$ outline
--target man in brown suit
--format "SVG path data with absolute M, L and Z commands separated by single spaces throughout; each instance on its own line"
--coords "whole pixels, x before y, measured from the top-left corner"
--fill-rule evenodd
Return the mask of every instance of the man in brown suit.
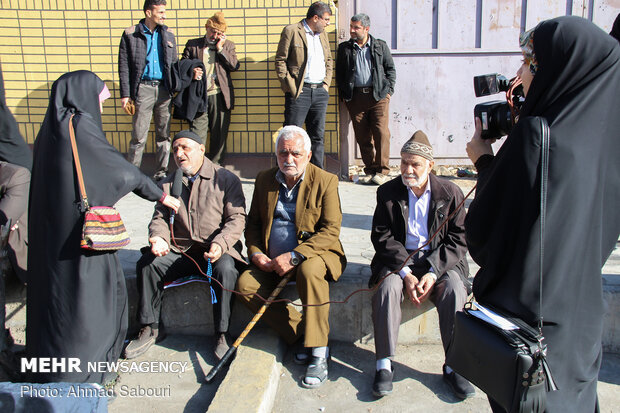
M 328 5 L 320 1 L 312 3 L 307 12 L 307 17 L 298 23 L 286 26 L 282 31 L 275 58 L 276 73 L 281 83 L 281 87 L 285 94 L 285 118 L 284 125 L 296 125 L 302 128 L 305 123 L 311 142 L 311 163 L 323 169 L 325 118 L 329 96 L 328 92 L 332 77 L 333 65 L 329 41 L 325 29 L 329 24 L 332 12 Z
M 212 262 L 212 277 L 222 283 L 225 289 L 233 290 L 239 273 L 245 262 L 241 255 L 240 237 L 245 226 L 245 200 L 239 178 L 231 172 L 214 164 L 204 156 L 205 148 L 200 137 L 191 131 L 181 131 L 175 135 L 172 145 L 175 162 L 183 174 L 180 198 L 181 204 L 173 220 L 174 242 L 171 242 L 170 223 L 170 210 L 164 206 L 156 205 L 152 220 L 149 226 L 149 237 L 150 249 L 146 248 L 136 267 L 138 290 L 140 295 L 138 317 L 143 326 L 138 337 L 129 344 L 124 352 L 127 359 L 134 358 L 144 353 L 157 340 L 159 333 L 159 318 L 164 284 L 188 275 L 198 274 L 197 265 L 181 253 L 185 253 L 200 264 L 203 272 L 207 273 L 207 259 Z M 217 340 L 215 351 L 216 357 L 221 358 L 229 348 L 230 340 L 228 329 L 232 303 L 232 293 L 223 290 L 214 280 L 212 284 L 217 300 L 212 307 Z M 162 181 L 163 190 L 170 194 L 174 178 L 173 174 Z
M 339 238 L 342 216 L 338 191 L 338 178 L 309 163 L 311 155 L 310 139 L 304 130 L 296 126 L 286 126 L 279 133 L 276 144 L 277 167 L 259 173 L 257 177 L 245 235 L 251 266 L 239 277 L 238 290 L 246 294 L 257 293 L 266 298 L 286 273 L 293 270 L 298 293 L 303 304 L 317 304 L 329 301 L 329 281 L 336 281 L 342 273 L 346 265 L 346 259 Z M 304 336 L 304 347 L 308 349 L 296 354 L 296 362 L 309 363 L 302 385 L 309 388 L 319 387 L 327 378 L 329 314 L 329 305 L 304 308 L 303 315 L 293 307 L 282 303 L 274 303 L 269 306 L 262 318 L 272 327 L 291 345 Z M 257 311 L 263 303 L 257 296 L 239 296 L 252 311 Z M 312 348 L 311 357 L 307 352 Z
M 235 44 L 226 38 L 225 32 L 227 28 L 227 24 L 222 12 L 217 12 L 205 22 L 206 36 L 190 40 L 186 44 L 181 59 L 198 59 L 204 63 L 206 73 L 200 68 L 194 68 L 194 79 L 200 80 L 203 76 L 207 76 L 207 111 L 192 121 L 190 130 L 199 135 L 206 145 L 207 133 L 210 130 L 210 141 L 208 157 L 214 163 L 219 164 L 224 154 L 230 121 L 231 111 L 234 106 L 234 91 L 230 73 L 238 70 L 240 65 L 236 55 Z

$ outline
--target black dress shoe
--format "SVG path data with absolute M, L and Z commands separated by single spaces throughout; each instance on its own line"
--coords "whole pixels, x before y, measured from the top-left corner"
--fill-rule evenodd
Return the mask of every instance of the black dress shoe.
M 373 395 L 377 397 L 382 397 L 391 393 L 392 393 L 393 387 L 392 381 L 393 379 L 393 368 L 391 372 L 386 369 L 382 369 L 376 372 L 373 384 L 372 391 Z
M 464 400 L 475 395 L 475 390 L 471 383 L 463 377 L 454 371 L 447 373 L 446 370 L 446 364 L 443 367 L 443 379 L 451 388 L 455 396 L 460 399 Z

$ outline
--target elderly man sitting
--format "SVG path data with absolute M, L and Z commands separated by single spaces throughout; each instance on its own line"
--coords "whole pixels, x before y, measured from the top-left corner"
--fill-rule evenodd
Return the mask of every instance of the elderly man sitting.
M 346 260 L 339 238 L 342 216 L 338 191 L 338 178 L 309 163 L 311 156 L 309 135 L 298 126 L 286 126 L 280 131 L 276 143 L 276 152 L 278 167 L 260 172 L 257 177 L 245 235 L 248 254 L 252 264 L 238 279 L 238 291 L 247 294 L 259 293 L 262 297 L 268 297 L 284 275 L 293 270 L 298 293 L 303 304 L 318 304 L 329 300 L 329 280 L 336 281 L 345 268 Z M 311 355 L 303 351 L 296 354 L 295 359 L 298 363 L 310 362 L 301 384 L 309 389 L 320 386 L 328 377 L 328 360 L 329 306 L 304 307 L 303 315 L 292 306 L 281 303 L 273 303 L 265 313 L 263 319 L 291 345 L 304 336 L 304 346 L 311 349 Z M 257 311 L 263 303 L 257 296 L 246 296 L 241 299 L 252 311 Z
M 451 341 L 455 312 L 462 308 L 467 299 L 469 282 L 467 278 L 469 271 L 467 262 L 464 224 L 465 212 L 463 207 L 451 217 L 464 196 L 459 187 L 449 181 L 430 174 L 434 164 L 432 147 L 423 131 L 417 131 L 401 148 L 401 176 L 378 187 L 377 204 L 373 218 L 371 239 L 376 252 L 371 263 L 372 276 L 369 282 L 370 287 L 382 281 L 372 298 L 372 316 L 374 328 L 376 355 L 376 372 L 372 393 L 379 398 L 392 392 L 393 369 L 390 363 L 395 354 L 401 315 L 401 303 L 404 295 L 417 306 L 429 298 L 438 309 L 441 338 L 446 352 Z M 474 394 L 473 386 L 444 363 L 443 378 L 451 387 L 456 397 L 464 399 Z M 400 269 L 410 253 L 419 249 L 417 253 Z M 441 229 L 434 238 L 430 239 L 446 219 L 450 221 Z
M 149 228 L 149 241 L 151 248 L 146 251 L 137 264 L 137 283 L 140 296 L 138 320 L 143 326 L 137 339 L 131 341 L 125 351 L 125 358 L 130 359 L 143 354 L 157 339 L 159 334 L 159 322 L 164 283 L 189 275 L 199 273 L 196 265 L 186 254 L 200 264 L 203 272 L 207 272 L 207 259 L 212 263 L 212 276 L 228 290 L 233 290 L 240 271 L 246 264 L 241 255 L 241 244 L 239 240 L 245 225 L 245 200 L 239 178 L 231 172 L 212 163 L 205 155 L 205 147 L 202 143 L 202 138 L 190 131 L 181 131 L 175 135 L 172 145 L 175 162 L 183 174 L 180 198 L 181 202 L 173 226 L 174 244 L 171 240 L 169 208 L 157 204 Z M 232 304 L 232 293 L 221 288 L 218 283 L 211 282 L 218 301 L 212 307 L 217 340 L 214 352 L 217 358 L 223 357 L 230 345 L 228 330 Z M 170 194 L 174 175 L 170 175 L 162 181 L 163 190 Z

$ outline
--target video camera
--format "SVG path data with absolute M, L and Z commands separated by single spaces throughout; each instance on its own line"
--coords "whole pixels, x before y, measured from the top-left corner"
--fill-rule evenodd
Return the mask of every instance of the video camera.
M 513 126 L 518 119 L 519 112 L 524 100 L 523 88 L 520 79 L 514 78 L 509 80 L 504 76 L 497 73 L 477 76 L 474 77 L 474 89 L 476 97 L 488 96 L 502 92 L 506 92 L 506 101 L 497 100 L 478 104 L 474 107 L 474 116 L 480 118 L 482 123 L 482 139 L 496 139 L 509 134 Z

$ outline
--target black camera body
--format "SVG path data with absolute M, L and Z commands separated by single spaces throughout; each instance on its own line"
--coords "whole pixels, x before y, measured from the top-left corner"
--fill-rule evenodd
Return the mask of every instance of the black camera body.
M 509 134 L 513 125 L 513 120 L 510 108 L 507 102 L 498 100 L 477 104 L 474 108 L 474 116 L 481 119 L 482 127 L 482 131 L 481 135 L 482 139 L 496 139 Z
M 522 85 L 515 85 L 516 78 L 509 80 L 505 77 L 499 74 L 488 74 L 474 77 L 474 89 L 476 97 L 488 96 L 494 94 L 502 92 L 508 92 L 506 97 L 512 101 L 492 101 L 479 104 L 474 107 L 474 116 L 481 119 L 482 127 L 482 131 L 481 135 L 482 139 L 496 139 L 509 134 L 518 117 L 518 111 L 522 104 L 524 99 Z

